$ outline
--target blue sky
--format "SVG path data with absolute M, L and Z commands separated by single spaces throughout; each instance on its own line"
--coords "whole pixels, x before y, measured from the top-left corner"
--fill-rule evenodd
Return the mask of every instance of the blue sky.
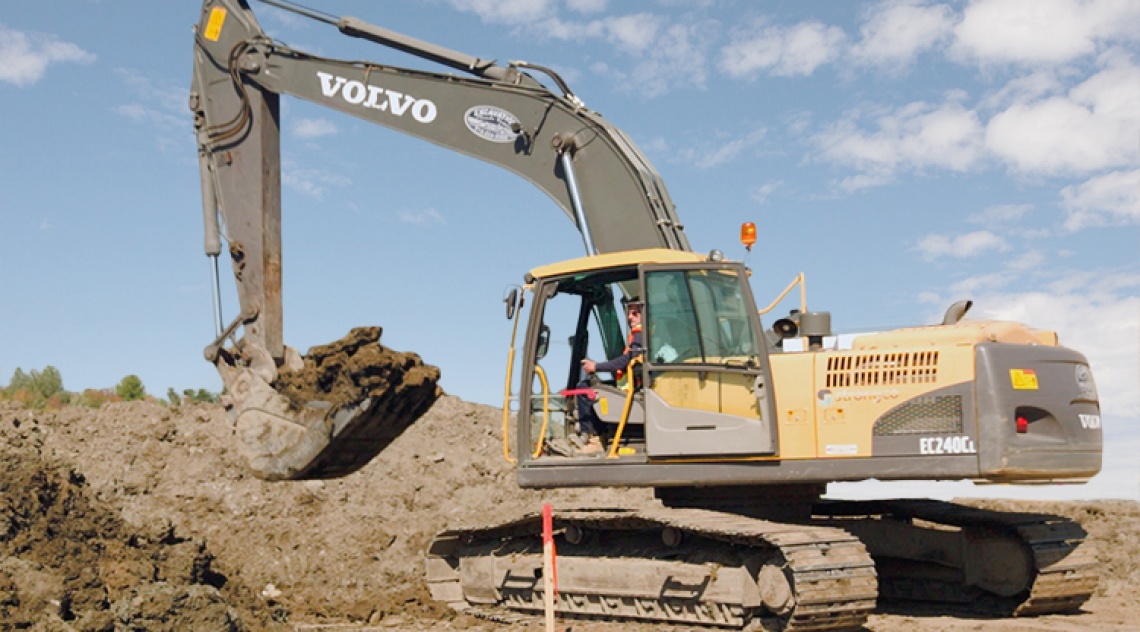
M 585 103 L 624 129 L 645 151 L 665 179 L 695 249 L 746 256 L 736 239 L 741 221 L 756 221 L 761 237 L 748 257 L 758 298 L 766 304 L 800 271 L 806 273 L 810 308 L 831 311 L 836 331 L 851 332 L 937 322 L 950 302 L 971 297 L 974 317 L 1007 318 L 1058 331 L 1062 342 L 1089 356 L 1101 394 L 1106 440 L 1106 471 L 1087 486 L 1054 488 L 972 488 L 967 484 L 925 485 L 915 493 L 1044 497 L 1140 497 L 1140 209 L 1140 4 L 1124 0 L 979 0 L 967 2 L 746 2 L 742 0 L 426 0 L 395 3 L 307 0 L 323 13 L 352 16 L 480 57 L 527 61 L 556 68 Z M 57 366 L 69 390 L 112 386 L 127 374 L 139 374 L 150 393 L 222 385 L 200 351 L 213 337 L 209 263 L 203 252 L 198 170 L 187 100 L 198 1 L 72 0 L 62 3 L 10 3 L 0 20 L 0 266 L 6 272 L 0 312 L 0 384 L 15 371 Z M 462 398 L 498 406 L 510 328 L 502 316 L 501 293 L 530 267 L 583 254 L 571 222 L 541 193 L 511 173 L 310 104 L 286 98 L 283 108 L 285 340 L 300 350 L 337 339 L 355 325 L 382 325 L 385 345 L 416 352 L 443 369 L 443 387 Z M 334 28 L 252 2 L 265 31 L 311 53 L 437 70 L 427 62 L 342 36 Z M 227 322 L 238 311 L 231 281 L 225 280 L 223 308 Z M 883 493 L 864 483 L 851 495 Z

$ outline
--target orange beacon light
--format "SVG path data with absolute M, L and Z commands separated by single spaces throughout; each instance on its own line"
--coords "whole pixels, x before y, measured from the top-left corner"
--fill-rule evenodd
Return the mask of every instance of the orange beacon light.
M 740 239 L 742 243 L 746 248 L 749 252 L 756 241 L 756 225 L 752 222 L 744 222 L 741 227 Z

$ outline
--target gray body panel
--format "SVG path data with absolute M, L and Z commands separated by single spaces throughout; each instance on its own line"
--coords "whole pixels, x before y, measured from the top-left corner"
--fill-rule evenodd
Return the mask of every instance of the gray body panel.
M 646 393 L 646 453 L 652 457 L 680 457 L 696 455 L 747 455 L 770 454 L 774 451 L 772 433 L 768 432 L 768 425 L 763 419 L 753 419 L 721 413 L 671 407 L 650 388 Z
M 603 459 L 548 458 L 543 461 L 526 461 L 518 469 L 518 484 L 525 488 L 542 488 L 608 486 L 652 487 L 744 485 L 779 485 L 874 479 L 889 480 L 952 480 L 976 478 L 978 460 L 972 456 L 946 456 L 942 457 L 887 457 L 856 459 L 825 459 L 721 462 L 705 460 L 653 462 L 643 458 L 623 457 L 618 461 Z
M 1079 367 L 1089 367 L 1086 358 L 1076 351 L 1062 347 L 986 343 L 977 346 L 978 456 L 980 474 L 992 481 L 1019 480 L 1036 477 L 1045 472 L 1060 476 L 1091 476 L 1100 470 L 1103 435 L 1099 421 L 1099 405 L 1094 391 L 1091 397 L 1081 392 L 1076 376 Z M 1011 383 L 1010 370 L 1032 370 L 1037 377 L 1038 389 L 1015 389 Z M 1028 417 L 1028 431 L 1022 435 L 1015 431 L 1015 418 L 1019 413 Z
M 974 384 L 965 383 L 931 391 L 926 395 L 906 401 L 888 411 L 877 420 L 873 427 L 872 452 L 876 457 L 891 456 L 915 456 L 947 454 L 977 454 L 978 434 L 975 411 Z M 918 428 L 900 428 L 889 431 L 890 419 L 900 417 L 912 419 Z M 933 410 L 949 407 L 952 413 L 935 416 L 931 414 L 923 415 L 923 408 Z M 953 402 L 950 406 L 942 402 Z

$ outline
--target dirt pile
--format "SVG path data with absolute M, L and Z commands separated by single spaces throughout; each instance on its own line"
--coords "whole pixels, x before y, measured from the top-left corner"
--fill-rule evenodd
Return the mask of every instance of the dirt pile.
M 34 419 L 8 415 L 0 428 L 0 629 L 25 629 L 35 626 L 86 631 L 121 630 L 170 630 L 203 629 L 226 631 L 247 629 L 243 620 L 261 628 L 263 615 L 242 607 L 244 587 L 227 583 L 226 577 L 213 569 L 214 558 L 202 541 L 182 537 L 170 522 L 154 515 L 144 524 L 128 525 L 115 509 L 95 500 L 84 476 L 66 463 L 49 456 L 44 439 L 51 432 Z
M 69 408 L 54 412 L 39 412 L 8 405 L 0 407 L 0 429 L 38 436 L 35 448 L 7 459 L 30 471 L 49 470 L 48 463 L 66 464 L 83 481 L 83 494 L 129 529 L 146 531 L 147 525 L 168 524 L 180 538 L 204 545 L 203 554 L 212 556 L 211 571 L 225 578 L 225 587 L 243 587 L 243 592 L 221 593 L 252 629 L 271 629 L 276 617 L 291 631 L 296 622 L 343 621 L 449 621 L 454 615 L 429 599 L 422 577 L 423 551 L 433 535 L 447 527 L 539 510 L 544 501 L 557 505 L 618 504 L 625 496 L 613 490 L 530 492 L 516 488 L 512 467 L 501 457 L 501 411 L 444 396 L 417 423 L 363 470 L 342 479 L 274 484 L 247 475 L 239 459 L 230 420 L 221 406 L 195 404 L 173 409 L 154 403 L 109 404 L 99 409 Z M 651 494 L 643 489 L 626 502 L 648 502 Z M 52 566 L 56 575 L 67 574 L 61 555 Z M 195 630 L 229 629 L 192 626 Z M 412 622 L 409 629 L 424 629 Z
M 538 510 L 545 501 L 562 508 L 586 506 L 639 507 L 653 502 L 649 490 L 519 490 L 511 466 L 502 458 L 501 411 L 445 396 L 367 467 L 343 479 L 275 484 L 247 475 L 238 458 L 231 423 L 221 406 L 194 404 L 171 409 L 154 403 L 108 404 L 97 410 L 76 407 L 45 413 L 0 402 L 0 615 L 0 629 L 73 630 L 302 630 L 314 624 L 350 623 L 385 630 L 463 629 L 484 632 L 530 628 L 496 624 L 453 614 L 429 600 L 422 578 L 423 552 L 433 534 L 450 526 L 484 523 Z M 1008 504 L 1007 508 L 1063 514 L 1080 520 L 1099 544 L 1105 579 L 1083 614 L 1070 618 L 1049 617 L 1029 622 L 956 619 L 936 612 L 874 615 L 868 628 L 934 630 L 1051 628 L 1122 629 L 1140 617 L 1140 563 L 1140 507 L 1134 502 Z M 614 629 L 604 623 L 574 622 L 574 632 Z M 622 630 L 670 630 L 669 626 L 622 626 Z
M 380 344 L 381 327 L 355 327 L 343 338 L 332 343 L 312 347 L 303 358 L 304 368 L 294 371 L 284 370 L 279 373 L 274 388 L 299 403 L 315 400 L 327 401 L 336 406 L 351 405 L 370 397 L 397 400 L 417 417 L 428 409 L 443 392 L 437 385 L 441 371 L 433 365 L 425 365 L 417 354 L 409 352 L 397 352 Z

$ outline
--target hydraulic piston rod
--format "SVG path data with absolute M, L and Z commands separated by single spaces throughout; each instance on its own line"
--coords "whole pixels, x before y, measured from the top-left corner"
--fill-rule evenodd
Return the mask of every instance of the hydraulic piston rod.
M 503 81 L 513 81 L 520 75 L 512 69 L 495 65 L 495 61 L 483 59 L 462 53 L 368 23 L 354 17 L 337 17 L 299 5 L 288 0 L 260 0 L 261 2 L 335 26 L 344 34 L 376 42 L 443 65 L 478 76 Z
M 582 236 L 587 256 L 592 256 L 598 254 L 586 218 L 579 192 L 578 184 L 573 165 L 573 158 L 569 150 L 560 151 L 560 161 L 564 171 L 571 201 L 575 214 L 575 220 Z

